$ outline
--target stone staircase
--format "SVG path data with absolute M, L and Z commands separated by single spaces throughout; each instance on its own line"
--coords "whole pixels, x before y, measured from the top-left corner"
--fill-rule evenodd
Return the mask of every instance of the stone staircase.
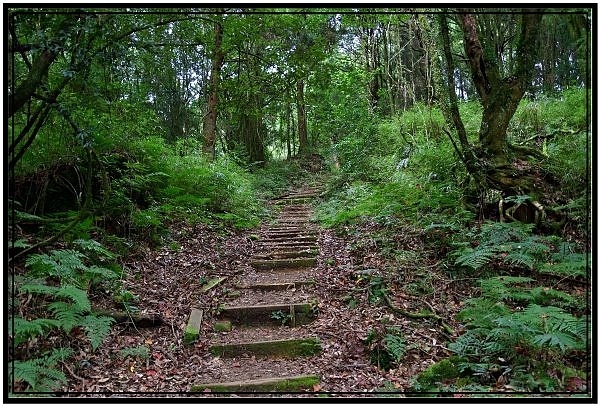
M 253 270 L 239 275 L 236 281 L 230 281 L 232 288 L 220 308 L 214 327 L 215 331 L 208 350 L 214 357 L 215 370 L 203 375 L 204 382 L 191 386 L 191 391 L 208 392 L 293 392 L 312 391 L 320 382 L 319 371 L 313 369 L 311 362 L 301 362 L 321 353 L 321 344 L 318 337 L 311 334 L 307 327 L 318 315 L 318 298 L 314 293 L 314 269 L 319 251 L 318 242 L 318 229 L 309 221 L 312 213 L 310 204 L 319 192 L 319 188 L 306 186 L 273 200 L 280 209 L 277 221 L 262 227 L 254 255 L 249 259 Z M 192 336 L 200 331 L 202 312 L 194 308 L 186 330 Z

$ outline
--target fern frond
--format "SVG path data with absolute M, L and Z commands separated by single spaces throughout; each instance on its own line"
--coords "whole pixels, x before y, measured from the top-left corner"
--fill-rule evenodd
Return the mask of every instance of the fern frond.
M 89 312 L 91 309 L 91 304 L 88 297 L 87 292 L 75 286 L 69 285 L 64 285 L 59 288 L 55 293 L 55 297 L 61 298 L 65 298 L 70 299 L 79 311 L 84 312 Z
M 96 350 L 102 343 L 111 331 L 111 326 L 115 321 L 113 318 L 104 316 L 98 316 L 91 314 L 86 316 L 83 319 L 81 324 L 84 328 L 88 337 L 90 340 L 93 350 Z
M 571 253 L 565 254 L 561 252 L 552 256 L 552 261 L 543 265 L 539 271 L 550 274 L 572 277 L 587 277 L 587 272 L 588 262 L 592 262 L 589 254 L 581 253 Z
M 17 288 L 20 293 L 43 294 L 53 296 L 58 292 L 60 288 L 44 284 L 42 280 L 30 280 L 29 282 L 25 283 Z
M 512 251 L 507 254 L 503 259 L 504 262 L 514 265 L 527 268 L 531 271 L 534 267 L 535 263 L 535 258 L 528 253 L 524 251 Z
M 19 248 L 27 248 L 32 246 L 31 244 L 26 241 L 28 240 L 22 239 L 16 239 L 18 240 L 10 241 L 8 246 L 10 247 Z
M 89 239 L 78 239 L 73 241 L 73 244 L 77 246 L 81 251 L 92 254 L 98 257 L 104 257 L 108 259 L 115 259 L 115 254 L 110 251 L 97 241 Z
M 528 224 L 517 222 L 505 223 L 487 222 L 482 225 L 479 234 L 479 239 L 486 245 L 500 245 L 505 243 L 523 240 L 530 236 L 534 226 L 533 224 Z
M 551 251 L 550 247 L 546 243 L 542 242 L 540 237 L 535 236 L 531 236 L 518 243 L 513 243 L 513 248 L 515 245 L 527 253 L 540 259 L 545 258 Z
M 555 332 L 541 334 L 533 336 L 531 340 L 531 343 L 538 347 L 546 346 L 551 347 L 557 347 L 563 352 L 570 349 L 580 349 L 584 348 L 581 344 L 580 340 L 576 340 L 572 335 L 558 331 L 553 331 Z
M 495 247 L 480 246 L 474 249 L 472 248 L 466 248 L 456 253 L 455 265 L 458 265 L 468 267 L 474 270 L 477 270 L 488 263 L 493 257 L 497 251 Z
M 66 377 L 62 372 L 55 369 L 56 364 L 60 361 L 63 361 L 72 354 L 72 350 L 68 348 L 56 348 L 50 354 L 45 354 L 41 357 L 24 361 L 16 360 L 12 361 L 12 369 L 9 365 L 9 373 L 15 373 L 12 377 L 15 381 L 27 382 L 30 391 L 41 392 L 50 392 L 58 390 L 60 386 L 67 383 Z
M 467 301 L 468 306 L 466 307 L 457 314 L 457 320 L 466 321 L 469 325 L 487 328 L 493 327 L 493 319 L 510 313 L 509 309 L 502 302 L 483 297 L 485 298 L 474 298 Z
M 85 276 L 92 280 L 98 277 L 111 280 L 117 278 L 118 276 L 113 270 L 106 268 L 93 265 L 87 268 L 85 272 Z
M 62 281 L 72 281 L 77 280 L 75 276 L 77 271 L 84 270 L 86 267 L 82 260 L 85 256 L 80 252 L 73 250 L 53 250 L 48 254 L 34 254 L 29 256 L 26 261 L 26 266 L 31 268 L 33 274 L 39 276 L 48 276 L 57 277 Z
M 393 359 L 393 360 L 397 362 L 401 360 L 404 355 L 406 351 L 406 341 L 400 336 L 392 334 L 387 334 L 384 338 L 384 345 L 387 351 Z
M 469 330 L 464 334 L 459 337 L 455 342 L 448 344 L 448 348 L 455 353 L 460 356 L 473 356 L 478 357 L 482 352 L 483 347 L 484 343 L 476 334 L 473 330 Z
M 9 321 L 9 334 L 13 336 L 15 346 L 17 346 L 36 336 L 45 336 L 51 329 L 58 327 L 58 323 L 56 320 L 40 318 L 29 321 L 20 317 L 16 317 Z
M 75 327 L 81 324 L 82 317 L 81 313 L 81 309 L 79 309 L 71 303 L 67 303 L 58 301 L 52 303 L 48 305 L 48 309 L 51 311 L 58 322 L 59 327 L 68 333 Z
M 532 282 L 534 279 L 527 277 L 516 277 L 514 276 L 504 275 L 501 276 L 480 280 L 480 284 L 483 297 L 498 301 L 499 300 L 514 299 L 515 292 L 516 290 L 515 285 Z
M 538 287 L 534 288 L 528 293 L 530 294 L 532 303 L 544 306 L 550 305 L 554 305 L 571 306 L 575 305 L 577 301 L 573 296 L 565 292 L 541 286 Z

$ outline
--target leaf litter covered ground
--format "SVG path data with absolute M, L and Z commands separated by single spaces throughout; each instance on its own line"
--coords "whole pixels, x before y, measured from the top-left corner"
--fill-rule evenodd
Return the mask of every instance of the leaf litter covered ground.
M 428 260 L 417 233 L 413 231 L 397 234 L 395 243 L 401 252 L 412 252 L 408 261 L 385 259 L 371 234 L 378 226 L 365 224 L 357 231 L 337 234 L 329 230 L 321 230 L 319 234 L 320 252 L 317 267 L 303 272 L 303 276 L 316 281 L 313 292 L 319 299 L 317 319 L 311 324 L 293 329 L 281 328 L 277 338 L 303 337 L 310 335 L 319 337 L 323 350 L 321 354 L 288 362 L 284 360 L 259 360 L 252 358 L 218 359 L 209 354 L 208 347 L 215 337 L 222 342 L 232 341 L 240 331 L 214 333 L 212 327 L 219 303 L 231 302 L 229 297 L 239 282 L 255 282 L 266 273 L 255 272 L 249 265 L 249 258 L 258 247 L 252 232 L 236 232 L 202 225 L 175 224 L 171 228 L 173 238 L 179 245 L 178 250 L 171 244 L 156 250 L 147 249 L 124 259 L 125 287 L 140 298 L 135 304 L 141 314 L 160 314 L 165 323 L 158 327 L 141 328 L 126 324 L 115 325 L 109 337 L 97 351 L 92 353 L 83 347 L 77 355 L 77 367 L 68 371 L 69 382 L 64 391 L 81 392 L 88 396 L 210 396 L 211 394 L 189 394 L 191 385 L 216 380 L 228 380 L 219 373 L 225 363 L 236 370 L 235 380 L 257 378 L 257 370 L 266 377 L 271 369 L 283 376 L 317 372 L 321 377 L 321 383 L 313 388 L 314 392 L 326 393 L 330 396 L 363 396 L 382 389 L 401 392 L 409 390 L 412 377 L 449 353 L 444 345 L 450 338 L 434 319 L 410 319 L 394 313 L 377 295 L 377 281 L 384 279 L 394 306 L 410 311 L 433 310 L 451 325 L 468 289 L 466 285 L 450 284 L 436 276 L 436 264 Z M 386 371 L 371 363 L 369 352 L 378 342 L 365 342 L 370 331 L 385 333 L 385 326 L 397 328 L 406 341 L 407 349 L 402 361 Z M 192 307 L 205 310 L 200 339 L 193 345 L 183 345 L 183 332 Z M 205 293 L 200 290 L 210 277 L 227 276 L 225 281 Z M 235 300 L 248 304 L 258 304 L 262 298 L 245 295 Z M 99 294 L 97 306 L 108 307 L 112 305 Z M 308 295 L 300 288 L 297 293 L 300 297 Z

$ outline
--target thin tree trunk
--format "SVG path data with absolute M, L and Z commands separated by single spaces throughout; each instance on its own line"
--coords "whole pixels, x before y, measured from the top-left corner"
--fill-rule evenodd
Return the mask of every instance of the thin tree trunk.
M 291 146 L 291 139 L 290 141 L 291 135 L 291 107 L 289 102 L 287 102 L 286 105 L 286 138 L 287 156 L 287 160 L 291 159 L 292 155 Z
M 304 97 L 304 80 L 300 79 L 297 83 L 297 94 L 296 92 L 297 100 L 298 132 L 299 145 L 298 152 L 299 155 L 306 155 L 309 150 L 308 140 L 307 125 L 306 109 Z
M 222 50 L 223 28 L 220 22 L 215 22 L 214 30 L 215 36 L 214 51 L 211 70 L 210 82 L 209 86 L 210 92 L 207 107 L 207 112 L 203 127 L 204 144 L 203 145 L 203 153 L 214 160 L 216 133 L 216 127 L 218 111 L 218 96 L 220 80 L 220 74 L 222 67 L 224 58 L 224 54 Z

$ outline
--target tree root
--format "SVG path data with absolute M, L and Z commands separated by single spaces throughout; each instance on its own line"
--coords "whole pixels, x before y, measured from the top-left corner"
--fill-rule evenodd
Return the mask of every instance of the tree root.
M 438 315 L 434 312 L 425 311 L 419 312 L 409 312 L 399 308 L 393 304 L 388 295 L 383 295 L 384 299 L 387 305 L 393 312 L 401 315 L 408 318 L 415 319 L 421 319 L 428 318 L 436 320 L 442 327 L 445 333 L 451 336 L 454 335 L 454 330 L 448 324 L 443 321 L 443 317 Z
M 156 314 L 133 314 L 126 312 L 113 311 L 104 309 L 93 309 L 96 314 L 113 318 L 116 322 L 120 324 L 133 324 L 136 328 L 138 327 L 142 328 L 149 327 L 156 327 L 164 324 L 164 321 L 160 315 Z

